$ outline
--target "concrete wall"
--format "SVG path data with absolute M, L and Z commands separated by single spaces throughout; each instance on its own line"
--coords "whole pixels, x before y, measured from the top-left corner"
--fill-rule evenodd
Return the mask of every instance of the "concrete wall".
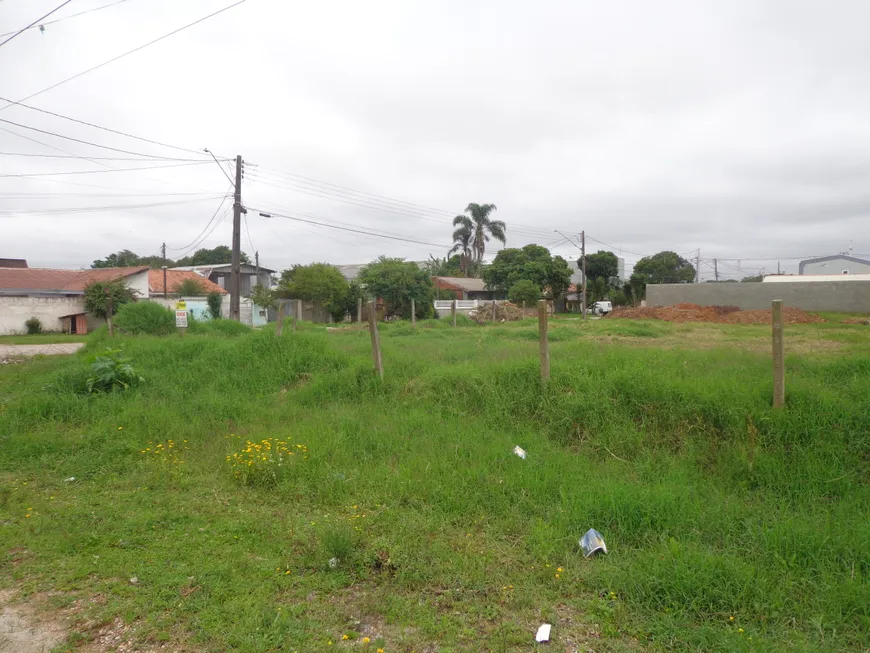
M 26 333 L 25 321 L 32 317 L 39 318 L 45 331 L 62 331 L 61 316 L 80 313 L 84 313 L 84 299 L 81 295 L 75 297 L 0 297 L 0 335 Z M 90 331 L 104 324 L 103 320 L 88 316 L 88 327 Z
M 250 299 L 242 297 L 240 301 L 240 321 L 250 326 L 264 326 L 267 322 L 267 317 L 262 309 L 253 305 Z M 185 301 L 189 315 L 200 321 L 206 321 L 212 318 L 205 297 L 185 297 Z M 151 297 L 150 300 L 174 311 L 178 297 L 165 299 L 161 296 Z M 222 298 L 221 311 L 222 317 L 228 319 L 230 314 L 230 296 L 225 294 Z
M 149 297 L 149 271 L 147 270 L 125 277 L 126 284 L 136 293 L 137 298 L 141 299 Z
M 828 282 L 758 283 L 716 283 L 648 285 L 646 302 L 649 307 L 664 306 L 682 303 L 692 303 L 704 306 L 735 306 L 745 310 L 769 309 L 773 299 L 781 299 L 785 305 L 809 311 L 824 311 L 854 313 L 870 312 L 870 281 L 844 281 L 835 280 Z

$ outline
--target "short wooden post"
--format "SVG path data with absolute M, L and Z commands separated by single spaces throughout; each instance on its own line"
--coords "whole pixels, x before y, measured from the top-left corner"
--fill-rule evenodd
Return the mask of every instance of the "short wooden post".
M 542 384 L 546 385 L 549 379 L 550 373 L 550 366 L 548 336 L 548 301 L 543 299 L 538 301 L 539 340 L 540 354 L 540 362 L 541 380 Z
M 363 321 L 362 313 L 363 309 L 363 301 L 361 297 L 357 299 L 357 322 L 360 323 Z
M 772 305 L 772 328 L 773 350 L 773 372 L 774 376 L 773 391 L 773 406 L 777 409 L 785 406 L 785 378 L 784 355 L 783 321 L 782 314 L 782 300 L 773 300 Z
M 113 304 L 111 295 L 107 293 L 107 297 L 106 318 L 108 328 L 109 336 L 113 337 L 114 333 L 113 322 Z
M 372 353 L 375 371 L 382 380 L 384 373 L 380 347 L 378 330 L 377 325 L 377 314 L 375 302 L 368 302 L 368 317 L 372 348 Z
M 293 312 L 292 331 L 295 333 L 297 330 L 297 323 L 301 320 L 302 306 L 302 300 L 296 300 L 296 304 L 295 309 Z
M 276 332 L 276 337 L 281 337 L 283 330 L 284 315 L 285 309 L 285 304 L 283 301 L 279 301 L 277 311 L 277 320 L 275 334 Z
M 412 297 L 411 302 L 411 322 L 412 328 L 415 327 L 416 323 L 416 314 L 415 301 Z
M 455 328 L 457 325 L 457 299 L 453 299 L 451 307 L 452 321 L 452 326 Z
M 493 299 L 492 304 L 492 322 L 495 323 L 496 321 L 496 303 L 495 299 Z

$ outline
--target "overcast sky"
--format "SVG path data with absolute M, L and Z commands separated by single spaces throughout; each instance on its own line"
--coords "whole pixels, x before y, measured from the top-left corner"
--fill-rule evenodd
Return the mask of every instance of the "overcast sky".
M 864 0 L 706 0 L 517 2 L 249 1 L 26 102 L 33 106 L 164 143 L 230 157 L 241 154 L 246 162 L 243 194 L 250 239 L 243 225 L 243 250 L 258 249 L 263 265 L 281 269 L 298 262 L 362 263 L 384 254 L 418 260 L 444 255 L 450 244 L 450 217 L 470 202 L 495 203 L 507 226 L 508 246 L 541 243 L 566 256 L 578 253 L 555 229 L 571 237 L 582 229 L 633 264 L 642 255 L 670 248 L 691 258 L 700 247 L 704 279 L 712 276 L 712 257 L 724 258 L 719 272 L 738 277 L 761 268 L 796 271 L 798 258 L 846 251 L 869 255 L 870 176 L 870 4 Z M 149 171 L 110 171 L 176 162 L 111 161 L 14 156 L 9 153 L 132 157 L 0 122 L 0 175 L 100 170 L 92 174 L 0 178 L 0 257 L 26 257 L 32 266 L 79 267 L 119 249 L 153 255 L 164 240 L 177 257 L 204 232 L 230 184 L 215 162 Z M 228 5 L 233 0 L 125 0 L 113 6 L 26 32 L 0 48 L 0 95 L 16 101 Z M 111 147 L 173 159 L 199 156 L 119 136 L 17 106 L 0 109 L 0 119 Z M 61 0 L 6 0 L 0 3 L 0 32 L 16 31 L 60 4 Z M 427 244 L 388 240 L 257 214 L 263 210 L 405 238 Z M 113 0 L 73 0 L 45 21 L 108 5 Z M 229 213 L 204 240 L 203 248 L 232 242 Z M 104 209 L 64 213 L 82 207 Z

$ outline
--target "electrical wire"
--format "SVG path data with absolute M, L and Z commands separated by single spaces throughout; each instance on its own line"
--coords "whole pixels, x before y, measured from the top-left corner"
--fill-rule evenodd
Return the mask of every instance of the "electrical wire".
M 64 2 L 46 14 L 25 27 L 15 32 L 8 38 L 2 42 L 0 42 L 0 48 L 18 36 L 25 31 L 40 23 L 44 19 L 51 15 L 72 1 L 70 0 L 65 0 Z
M 253 252 L 257 251 L 252 241 L 249 229 L 247 218 L 247 213 L 243 213 L 243 217 L 246 231 L 249 243 L 251 247 L 251 251 Z
M 218 220 L 214 224 L 208 232 L 190 247 L 187 251 L 183 252 L 179 258 L 183 258 L 194 252 L 197 249 L 212 235 L 217 228 L 230 212 L 231 207 L 227 207 L 223 212 Z
M 173 145 L 135 135 L 106 127 L 51 111 L 39 108 L 25 103 L 21 101 L 14 101 L 4 97 L 0 96 L 0 101 L 9 102 L 8 106 L 15 105 L 66 120 L 125 137 L 160 146 L 202 156 L 203 152 L 192 149 Z M 3 110 L 8 107 L 4 107 L 0 110 Z
M 208 162 L 197 162 L 193 163 L 177 163 L 165 165 L 152 166 L 133 168 L 116 168 L 104 170 L 68 171 L 60 172 L 38 173 L 14 174 L 0 174 L 0 178 L 27 178 L 68 175 L 99 174 L 118 172 L 137 171 L 158 169 L 173 168 L 200 165 Z
M 325 223 L 294 216 L 266 211 L 261 211 L 267 214 L 262 217 L 271 218 L 282 218 L 323 227 L 344 231 L 383 238 L 398 241 L 441 248 L 447 247 L 442 244 L 436 244 L 403 237 L 383 234 Z M 261 212 L 259 209 L 253 209 L 249 207 L 249 210 Z
M 111 3 L 77 13 L 66 16 L 49 21 L 47 21 L 40 23 L 41 26 L 45 26 L 57 23 L 86 14 L 101 10 L 128 1 L 126 0 L 117 0 Z M 0 38 L 15 33 L 13 32 L 8 32 L 0 35 Z M 23 30 L 31 29 L 34 25 L 31 25 Z
M 144 44 L 114 57 L 104 62 L 83 71 L 25 97 L 20 99 L 18 102 L 24 102 L 32 98 L 54 89 L 68 82 L 76 79 L 84 75 L 99 69 L 120 59 L 143 49 L 213 17 L 246 2 L 248 0 L 238 0 L 232 4 L 185 25 Z M 0 110 L 1 112 L 13 104 L 6 104 Z
M 116 211 L 132 209 L 151 208 L 180 205 L 206 201 L 210 201 L 215 198 L 198 198 L 192 199 L 140 204 L 127 204 L 104 206 L 76 207 L 70 207 L 51 209 L 42 209 L 8 210 L 0 211 L 0 216 L 7 216 L 14 217 L 22 215 L 47 215 L 84 213 L 111 210 Z
M 133 155 L 156 160 L 179 161 L 177 157 L 166 157 L 157 155 L 153 155 L 111 147 L 72 137 L 45 130 L 0 118 L 0 122 L 63 139 L 87 145 L 120 153 Z M 183 159 L 187 162 L 191 159 Z
M 167 247 L 168 250 L 177 251 L 185 250 L 190 248 L 192 244 L 197 242 L 197 241 L 206 231 L 215 219 L 226 201 L 230 195 L 226 193 L 217 208 L 206 225 L 197 237 L 190 243 L 181 247 Z
M 82 156 L 73 154 L 63 155 L 59 155 L 35 153 L 0 152 L 0 156 L 34 157 L 41 158 L 66 159 L 85 159 Z M 88 157 L 87 160 L 95 162 L 100 161 L 116 161 L 139 162 L 153 162 L 154 158 L 134 157 Z M 197 162 L 201 161 L 196 159 L 170 159 L 174 161 Z M 10 131 L 9 133 L 15 133 Z

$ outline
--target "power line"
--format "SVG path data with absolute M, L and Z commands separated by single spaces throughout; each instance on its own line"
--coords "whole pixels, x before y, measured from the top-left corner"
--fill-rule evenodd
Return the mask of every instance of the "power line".
M 63 155 L 59 155 L 35 153 L 0 152 L 0 156 L 33 157 L 41 158 L 64 159 L 84 159 L 85 157 L 73 154 Z M 154 158 L 136 157 L 86 157 L 90 161 L 116 161 L 139 162 L 153 162 Z M 193 159 L 170 159 L 174 161 L 198 162 L 201 160 Z M 9 133 L 15 133 L 10 131 Z
M 249 229 L 247 218 L 247 212 L 243 213 L 243 214 L 246 233 L 251 247 L 251 250 L 255 252 L 256 249 L 252 241 Z
M 221 215 L 208 232 L 204 235 L 182 254 L 179 258 L 183 258 L 187 256 L 202 245 L 214 232 L 227 216 L 230 212 L 233 206 L 228 206 Z
M 346 227 L 339 226 L 293 216 L 276 213 L 264 212 L 263 217 L 270 218 L 274 217 L 283 218 L 314 225 L 366 235 L 375 236 L 382 238 L 416 244 L 442 248 L 446 245 L 426 242 L 398 236 L 394 236 Z M 248 209 L 260 212 L 259 209 L 248 208 Z
M 10 210 L 0 211 L 0 216 L 40 215 L 70 214 L 114 210 L 122 210 L 171 206 L 180 205 L 212 200 L 214 198 L 197 198 L 192 199 L 163 202 L 139 204 L 127 204 L 103 206 L 78 207 L 68 208 L 44 209 Z
M 153 155 L 111 147 L 72 137 L 18 123 L 8 120 L 0 118 L 0 122 L 63 139 L 91 146 L 120 153 L 134 155 L 145 158 L 173 161 L 179 161 L 180 159 L 173 157 L 166 157 L 157 155 Z M 183 159 L 187 162 L 191 159 Z
M 195 21 L 185 25 L 153 40 L 97 65 L 54 84 L 23 98 L 18 101 L 23 102 L 60 86 L 66 83 L 103 67 L 120 59 L 143 49 L 208 19 L 222 13 L 247 1 L 248 0 L 238 0 L 238 1 Z M 7 109 L 12 104 L 6 104 L 0 111 Z
M 70 171 L 41 173 L 11 174 L 0 174 L 0 178 L 25 178 L 69 175 L 96 174 L 159 169 L 201 165 L 208 162 L 196 162 L 194 163 L 177 163 L 165 165 L 150 166 L 134 168 L 115 168 L 103 170 Z
M 32 23 L 21 29 L 16 32 L 4 41 L 0 43 L 0 47 L 1 47 L 15 38 L 25 31 L 40 23 L 41 21 L 57 11 L 70 2 L 72 0 L 65 0 L 64 2 L 43 16 L 37 19 Z
M 206 225 L 197 237 L 190 243 L 181 247 L 176 248 L 174 247 L 167 247 L 168 250 L 177 251 L 189 249 L 192 245 L 198 241 L 199 239 L 206 231 L 215 219 L 226 201 L 230 195 L 229 192 L 225 194 L 217 208 Z
M 51 111 L 39 108 L 25 103 L 21 101 L 16 101 L 0 96 L 0 101 L 8 102 L 9 106 L 14 105 L 18 106 L 73 122 L 118 135 L 160 146 L 202 156 L 202 152 L 192 149 L 177 146 L 138 136 L 85 121 Z M 4 107 L 0 110 L 4 110 L 8 107 Z
M 41 23 L 41 26 L 51 25 L 60 22 L 86 14 L 101 10 L 127 1 L 128 0 L 116 0 L 116 1 L 105 5 L 84 11 Z M 15 33 L 13 32 L 8 32 L 0 35 L 0 38 Z M 31 25 L 23 30 L 31 29 L 35 25 Z

